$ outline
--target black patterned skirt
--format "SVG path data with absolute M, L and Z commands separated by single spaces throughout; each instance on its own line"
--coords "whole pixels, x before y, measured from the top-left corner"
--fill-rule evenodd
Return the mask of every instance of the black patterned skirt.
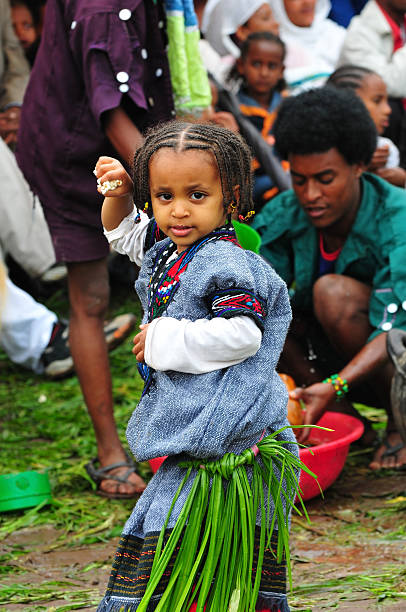
M 97 612 L 135 612 L 145 592 L 150 576 L 156 548 L 160 532 L 151 532 L 143 539 L 129 534 L 122 536 L 116 554 L 105 597 L 98 607 Z M 265 549 L 261 575 L 260 588 L 256 606 L 256 610 L 266 612 L 290 612 L 286 596 L 286 561 L 278 562 L 276 558 L 277 535 L 273 533 L 270 547 Z M 168 584 L 179 547 L 175 551 L 148 605 L 148 612 L 155 610 Z M 259 528 L 256 526 L 252 579 L 255 580 L 259 543 Z M 196 608 L 193 602 L 190 607 L 191 612 Z M 166 542 L 171 531 L 167 531 Z

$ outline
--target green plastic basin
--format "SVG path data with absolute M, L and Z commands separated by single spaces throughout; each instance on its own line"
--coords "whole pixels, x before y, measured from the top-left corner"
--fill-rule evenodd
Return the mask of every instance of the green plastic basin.
M 0 476 L 0 512 L 15 510 L 35 506 L 45 501 L 51 501 L 52 497 L 48 474 L 35 471 L 20 472 L 22 473 L 4 475 Z

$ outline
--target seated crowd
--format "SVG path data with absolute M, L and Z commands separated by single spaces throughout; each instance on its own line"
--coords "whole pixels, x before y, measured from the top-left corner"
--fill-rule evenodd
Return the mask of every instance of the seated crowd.
M 352 413 L 365 422 L 364 443 L 374 444 L 376 435 L 369 422 L 358 414 L 351 402 L 370 404 L 387 411 L 386 437 L 379 441 L 369 466 L 374 469 L 406 466 L 406 434 L 398 423 L 399 400 L 391 391 L 396 371 L 389 348 L 393 332 L 406 329 L 406 29 L 406 4 L 395 0 L 341 1 L 311 0 L 184 0 L 185 13 L 200 29 L 199 58 L 213 101 L 195 117 L 241 132 L 253 151 L 255 217 L 248 220 L 262 237 L 261 253 L 289 287 L 294 318 L 278 368 L 293 377 L 298 387 L 290 395 L 306 405 L 305 424 L 315 424 L 327 409 Z M 15 363 L 55 378 L 77 372 L 95 432 L 100 468 L 97 472 L 99 491 L 109 496 L 133 497 L 145 487 L 115 434 L 109 439 L 105 432 L 116 432 L 107 351 L 129 334 L 135 321 L 132 315 L 105 323 L 109 299 L 108 248 L 100 222 L 101 198 L 94 188 L 93 169 L 99 155 L 116 155 L 127 165 L 149 126 L 172 119 L 179 100 L 172 93 L 165 34 L 165 2 L 129 1 L 127 9 L 112 0 L 105 15 L 82 0 L 0 0 L 0 172 L 3 188 L 0 197 L 0 257 L 10 263 L 6 279 L 7 292 L 0 330 L 0 346 Z M 57 262 L 66 265 L 71 313 L 69 325 L 39 302 L 31 284 L 21 284 L 12 272 L 14 264 L 31 277 L 41 279 Z M 298 439 L 305 441 L 309 431 L 304 429 Z M 135 53 L 128 40 L 137 40 Z

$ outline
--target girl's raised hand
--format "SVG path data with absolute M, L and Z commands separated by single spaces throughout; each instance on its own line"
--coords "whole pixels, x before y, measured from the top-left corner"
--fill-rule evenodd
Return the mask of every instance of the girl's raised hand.
M 103 156 L 98 159 L 94 171 L 94 173 L 97 179 L 97 188 L 98 192 L 107 197 L 124 197 L 132 194 L 133 190 L 133 183 L 131 178 L 119 160 L 111 157 Z

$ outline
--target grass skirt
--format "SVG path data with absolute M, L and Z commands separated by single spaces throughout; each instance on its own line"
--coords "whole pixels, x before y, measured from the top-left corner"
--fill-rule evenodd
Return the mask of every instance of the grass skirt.
M 122 537 L 117 550 L 105 597 L 99 606 L 97 612 L 132 612 L 137 610 L 140 602 L 145 593 L 150 576 L 159 537 L 159 532 L 147 534 L 144 540 L 128 534 Z M 255 610 L 267 610 L 289 612 L 286 595 L 286 563 L 284 559 L 279 563 L 276 559 L 277 535 L 273 534 L 269 548 L 265 549 L 261 574 L 260 587 Z M 163 574 L 149 603 L 148 612 L 156 610 L 162 596 L 168 585 L 178 552 L 179 547 L 173 554 L 166 570 Z M 251 579 L 253 585 L 255 581 L 260 540 L 260 528 L 256 527 L 254 553 L 254 561 Z M 172 530 L 168 530 L 165 536 L 166 543 Z M 197 609 L 192 603 L 191 610 Z
M 160 532 L 149 532 L 142 539 L 130 533 L 123 536 L 115 561 L 107 592 L 96 612 L 188 612 L 196 602 L 196 612 L 251 612 L 264 609 L 283 612 L 289 612 L 286 596 L 286 568 L 291 582 L 289 543 L 289 516 L 292 508 L 301 513 L 295 502 L 296 495 L 301 503 L 299 481 L 300 468 L 311 474 L 296 455 L 287 448 L 288 441 L 277 439 L 284 428 L 266 437 L 240 454 L 226 453 L 220 460 L 181 460 L 178 466 L 186 472 L 174 497 L 165 522 Z M 168 525 L 174 507 L 186 484 L 191 482 L 192 486 L 173 528 L 169 530 Z

